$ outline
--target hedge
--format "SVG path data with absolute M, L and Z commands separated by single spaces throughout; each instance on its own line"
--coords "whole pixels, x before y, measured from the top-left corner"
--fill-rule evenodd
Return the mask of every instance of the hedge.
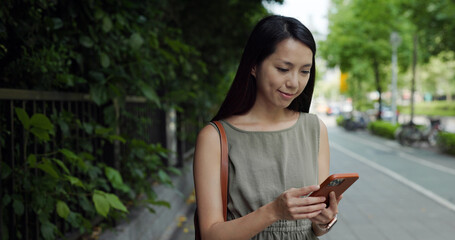
M 449 154 L 454 155 L 455 155 L 455 133 L 443 132 L 442 132 L 438 135 L 437 144 L 438 148 L 442 151 Z
M 400 125 L 396 124 L 395 125 L 391 123 L 383 121 L 373 121 L 375 122 L 371 122 L 368 124 L 368 128 L 372 134 L 376 135 L 390 139 L 395 139 L 395 132 L 399 126 Z

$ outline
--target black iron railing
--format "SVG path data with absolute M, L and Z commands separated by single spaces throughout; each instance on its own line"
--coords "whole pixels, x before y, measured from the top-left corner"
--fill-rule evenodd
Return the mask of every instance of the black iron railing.
M 27 154 L 42 154 L 46 152 L 53 152 L 64 144 L 71 144 L 75 151 L 82 150 L 87 151 L 87 142 L 80 139 L 87 139 L 87 133 L 81 129 L 68 129 L 72 137 L 64 139 L 69 143 L 63 143 L 63 126 L 56 129 L 51 141 L 45 144 L 35 141 L 27 142 L 24 129 L 16 114 L 16 108 L 22 108 L 30 116 L 36 113 L 41 113 L 52 119 L 60 119 L 64 113 L 75 118 L 81 123 L 94 122 L 107 125 L 109 121 L 117 121 L 116 134 L 127 134 L 133 138 L 140 139 L 148 143 L 161 143 L 165 148 L 167 140 L 166 127 L 170 124 L 166 122 L 166 112 L 153 107 L 142 97 L 126 97 L 125 112 L 120 116 L 115 102 L 104 106 L 99 106 L 92 102 L 88 94 L 7 89 L 0 89 L 0 168 L 4 166 L 14 170 L 16 166 L 23 165 L 27 159 Z M 23 200 L 24 213 L 18 216 L 13 208 L 4 208 L 1 202 L 0 216 L 6 216 L 7 222 L 4 217 L 0 217 L 0 226 L 6 226 L 10 231 L 10 238 L 15 240 L 16 236 L 12 236 L 20 226 L 21 239 L 40 239 L 39 219 L 29 206 L 31 201 L 30 196 L 23 195 L 19 197 Z M 115 168 L 119 168 L 118 157 L 122 151 L 122 145 L 117 141 L 101 144 L 99 139 L 93 138 L 89 143 L 94 156 L 99 156 L 95 159 Z M 15 193 L 17 187 L 13 177 L 15 173 L 11 172 L 9 177 L 4 179 L 0 178 L 0 200 L 3 201 L 4 192 L 21 195 L 20 191 Z M 176 152 L 178 157 L 171 164 L 178 167 L 183 165 L 184 153 L 191 149 L 191 144 L 184 141 L 178 141 Z M 53 217 L 60 231 L 65 233 L 73 231 L 55 212 Z M 43 174 L 36 169 L 26 169 L 31 174 Z M 177 131 L 190 130 L 182 124 L 177 127 Z M 95 153 L 99 147 L 103 147 L 102 156 Z M 183 123 L 181 121 L 177 121 L 173 124 Z M 106 116 L 111 116 L 111 119 L 106 119 Z M 58 122 L 54 125 L 64 124 Z

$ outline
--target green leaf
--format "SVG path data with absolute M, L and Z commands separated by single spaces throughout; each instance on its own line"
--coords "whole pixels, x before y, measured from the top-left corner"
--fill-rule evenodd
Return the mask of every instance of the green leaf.
M 116 195 L 108 193 L 107 192 L 105 196 L 108 201 L 109 202 L 111 207 L 119 210 L 124 212 L 128 212 L 127 208 L 125 206 L 119 199 Z
M 48 117 L 43 114 L 37 113 L 32 116 L 30 120 L 30 126 L 33 126 L 41 129 L 50 131 L 54 129 L 54 125 L 51 122 Z
M 57 159 L 52 159 L 56 164 L 57 162 L 57 166 L 58 165 L 66 172 L 64 173 L 70 174 L 70 172 L 66 166 L 61 160 Z
M 109 135 L 108 138 L 109 141 L 112 142 L 117 140 L 118 141 L 123 142 L 121 143 L 126 143 L 126 141 L 123 137 L 116 135 Z
M 4 195 L 2 201 L 2 206 L 0 207 L 4 207 L 6 206 L 10 203 L 12 199 L 10 195 Z
M 82 123 L 82 128 L 87 132 L 85 133 L 92 134 L 93 132 L 93 130 L 94 128 L 92 124 L 85 122 Z
M 52 176 L 52 177 L 59 178 L 59 174 L 57 172 L 54 168 L 52 164 L 48 159 L 44 159 L 42 163 L 37 164 L 35 167 L 42 170 Z
M 110 208 L 110 204 L 106 198 L 104 192 L 95 190 L 92 199 L 94 203 L 96 211 L 101 215 L 105 217 L 107 217 L 107 215 L 109 212 Z
M 25 129 L 28 130 L 30 126 L 30 119 L 28 115 L 25 111 L 24 109 L 20 108 L 15 108 L 15 111 L 17 116 Z
M 98 20 L 102 18 L 104 15 L 105 17 L 105 13 L 100 9 L 98 7 L 95 11 L 94 16 L 96 20 Z
M 112 29 L 113 25 L 111 19 L 110 20 L 109 16 L 105 15 L 102 21 L 102 28 L 104 32 L 108 32 Z
M 157 104 L 159 106 L 161 106 L 160 100 L 156 92 L 151 86 L 147 84 L 142 81 L 139 81 L 138 84 L 139 87 L 142 92 L 146 98 Z
M 105 173 L 109 181 L 114 184 L 122 184 L 123 182 L 121 175 L 116 169 L 109 167 L 105 167 Z
M 49 141 L 50 139 L 50 137 L 48 131 L 43 129 L 34 127 L 35 128 L 30 129 L 30 132 L 40 140 L 43 141 Z
M 156 212 L 157 211 L 153 208 L 148 206 L 147 209 L 148 209 L 150 213 L 155 214 Z
M 30 167 L 34 168 L 36 164 L 37 160 L 35 155 L 34 154 L 30 154 L 27 158 L 27 163 L 28 163 Z
M 130 44 L 131 47 L 135 50 L 139 49 L 142 45 L 144 43 L 144 39 L 142 37 L 139 33 L 133 33 L 130 38 L 129 40 Z
M 93 212 L 96 210 L 93 207 L 93 205 L 86 196 L 79 196 L 79 201 L 78 201 L 80 206 L 81 206 L 84 211 L 89 212 Z
M 180 169 L 174 167 L 170 167 L 168 168 L 169 172 L 170 172 L 178 176 L 180 176 L 182 174 Z
M 24 204 L 22 203 L 23 202 L 17 199 L 14 199 L 13 202 L 13 207 L 15 214 L 21 216 L 24 212 Z
M 81 36 L 79 39 L 79 43 L 85 47 L 87 48 L 91 48 L 94 44 L 93 40 L 87 36 Z
M 67 219 L 67 218 L 71 211 L 70 210 L 68 206 L 65 202 L 59 200 L 56 205 L 57 213 L 59 216 L 65 219 Z
M 81 158 L 86 159 L 91 161 L 95 160 L 95 157 L 91 154 L 86 152 L 82 152 L 80 153 L 81 157 Z
M 100 52 L 100 62 L 102 67 L 104 68 L 108 68 L 110 64 L 110 59 L 108 55 L 102 52 L 101 54 Z
M 166 201 L 161 201 L 149 200 L 148 202 L 152 204 L 153 205 L 159 206 L 163 206 L 169 208 L 170 210 L 171 206 L 170 203 Z
M 44 239 L 48 240 L 55 239 L 55 236 L 56 226 L 48 221 L 44 221 L 46 222 L 42 222 L 41 227 L 41 233 Z
M 110 167 L 105 167 L 105 174 L 108 179 L 111 183 L 114 188 L 127 192 L 129 191 L 129 187 L 126 185 L 124 183 L 121 175 L 117 170 Z
M 65 137 L 69 137 L 70 135 L 70 129 L 68 124 L 64 121 L 60 119 L 58 121 L 58 125 L 59 125 L 62 132 Z
M 85 189 L 85 187 L 82 181 L 78 178 L 73 176 L 65 175 L 65 178 L 73 185 L 78 186 L 84 189 Z
M 170 178 L 166 172 L 162 170 L 159 170 L 158 173 L 159 178 L 162 183 L 165 183 L 172 184 L 172 182 Z
M 3 161 L 1 161 L 0 164 L 1 179 L 5 179 L 9 177 L 8 176 L 12 173 L 12 169 Z
M 106 128 L 99 126 L 97 126 L 95 130 L 95 134 L 100 135 L 104 135 L 108 134 L 114 130 L 111 128 Z
M 91 80 L 95 80 L 96 83 L 99 83 L 98 87 L 102 87 L 105 88 L 104 83 L 105 85 L 107 80 L 103 72 L 97 71 L 92 71 L 94 70 L 90 71 L 89 72 L 89 77 Z
M 100 84 L 95 84 L 97 85 L 92 85 L 90 89 L 90 96 L 91 98 L 98 106 L 103 104 L 107 102 L 109 100 L 108 93 L 108 92 L 105 86 Z
M 75 153 L 68 149 L 62 148 L 64 149 L 60 149 L 59 152 L 63 154 L 67 159 L 71 160 L 75 160 L 79 158 Z
M 63 27 L 63 21 L 59 18 L 52 18 L 53 25 L 53 29 L 55 30 L 59 29 Z

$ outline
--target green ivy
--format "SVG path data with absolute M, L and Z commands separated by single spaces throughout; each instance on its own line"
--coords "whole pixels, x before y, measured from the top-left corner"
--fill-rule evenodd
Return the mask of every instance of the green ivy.
M 159 201 L 151 186 L 151 181 L 173 186 L 168 173 L 180 174 L 178 169 L 166 167 L 161 160 L 168 151 L 159 145 L 147 144 L 142 141 L 133 139 L 129 141 L 120 136 L 114 135 L 112 129 L 74 120 L 69 113 L 61 112 L 59 116 L 53 115 L 55 124 L 45 115 L 38 113 L 29 116 L 23 108 L 15 108 L 16 116 L 23 126 L 25 139 L 24 150 L 26 154 L 26 161 L 12 168 L 2 161 L 1 174 L 2 179 L 14 178 L 15 187 L 12 192 L 7 192 L 3 196 L 2 203 L 5 208 L 13 207 L 14 213 L 20 218 L 26 212 L 24 195 L 29 198 L 28 207 L 39 219 L 42 239 L 53 239 L 62 235 L 52 217 L 54 212 L 72 227 L 82 232 L 91 232 L 91 219 L 98 215 L 108 219 L 124 216 L 128 211 L 124 202 L 136 199 L 139 194 L 146 193 L 147 197 L 143 202 L 156 205 L 169 206 L 166 202 Z M 129 154 L 126 167 L 127 171 L 122 173 L 104 163 L 95 161 L 96 157 L 88 151 L 77 152 L 68 147 L 60 147 L 56 151 L 39 154 L 30 153 L 29 148 L 31 135 L 41 144 L 47 144 L 51 141 L 57 131 L 61 131 L 65 139 L 70 140 L 69 131 L 74 128 L 79 128 L 89 134 L 89 139 L 98 138 L 107 141 L 113 141 L 117 140 L 127 145 Z M 20 236 L 20 232 L 3 234 L 3 238 L 8 240 L 8 235 Z M 37 169 L 40 174 L 34 174 L 32 169 Z M 154 207 L 148 206 L 152 212 Z M 118 197 L 123 195 L 123 200 Z M 1 227 L 6 230 L 6 225 Z M 117 191 L 120 195 L 113 193 Z

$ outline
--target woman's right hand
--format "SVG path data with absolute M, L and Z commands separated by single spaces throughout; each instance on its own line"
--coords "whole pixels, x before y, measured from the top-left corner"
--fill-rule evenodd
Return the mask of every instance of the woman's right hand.
M 322 210 L 326 208 L 325 197 L 305 197 L 309 194 L 319 189 L 319 185 L 313 185 L 308 187 L 296 188 L 292 188 L 286 191 L 279 196 L 273 203 L 276 217 L 279 219 L 290 220 L 297 220 L 301 219 L 312 218 L 320 214 Z

